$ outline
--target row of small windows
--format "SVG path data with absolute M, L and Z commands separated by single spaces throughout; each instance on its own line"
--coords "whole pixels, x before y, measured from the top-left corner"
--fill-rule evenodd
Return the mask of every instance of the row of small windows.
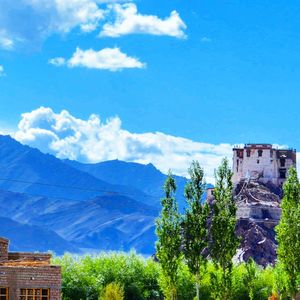
M 247 157 L 250 157 L 251 155 L 251 149 L 247 149 L 246 151 Z M 258 152 L 258 157 L 262 157 L 263 153 L 263 150 L 259 149 Z M 273 150 L 270 150 L 270 157 L 273 158 Z
M 21 289 L 20 292 L 20 300 L 50 300 L 50 290 L 48 289 Z M 0 288 L 0 300 L 8 300 L 9 298 L 9 289 L 7 288 Z
M 281 158 L 280 161 L 280 167 L 285 167 L 286 160 L 283 158 Z M 261 163 L 260 162 L 259 158 L 258 160 L 257 158 L 257 164 Z M 272 161 L 274 160 L 270 160 L 270 163 L 274 162 Z

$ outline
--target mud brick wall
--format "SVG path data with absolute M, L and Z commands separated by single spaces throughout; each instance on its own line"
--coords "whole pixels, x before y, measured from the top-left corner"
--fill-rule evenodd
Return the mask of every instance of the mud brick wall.
M 50 289 L 50 300 L 61 300 L 61 271 L 60 267 L 56 266 L 30 267 L 10 267 L 0 266 L 0 287 L 9 287 L 9 300 L 16 300 L 20 298 L 20 289 L 30 289 L 35 288 Z
M 47 261 L 50 265 L 51 255 L 52 254 L 36 253 L 18 252 L 9 252 L 8 255 L 8 259 L 11 260 L 18 260 L 23 259 L 35 261 Z
M 8 240 L 1 238 L 0 239 L 0 261 L 4 261 L 8 259 Z

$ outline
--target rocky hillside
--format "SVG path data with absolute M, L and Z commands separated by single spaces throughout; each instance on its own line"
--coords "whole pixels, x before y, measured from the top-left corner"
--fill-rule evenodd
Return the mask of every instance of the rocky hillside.
M 241 246 L 236 256 L 236 260 L 241 261 L 246 261 L 251 257 L 259 264 L 263 266 L 274 263 L 276 258 L 276 247 L 277 247 L 274 228 L 279 222 L 281 212 L 280 205 L 280 200 L 281 190 L 271 185 L 265 185 L 257 181 L 251 181 L 241 181 L 236 188 L 235 193 L 238 207 L 237 214 L 238 219 L 237 228 L 237 232 L 241 239 Z

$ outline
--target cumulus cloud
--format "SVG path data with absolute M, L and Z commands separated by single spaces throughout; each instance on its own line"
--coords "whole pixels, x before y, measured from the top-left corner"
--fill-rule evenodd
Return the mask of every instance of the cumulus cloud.
M 109 7 L 114 13 L 115 17 L 115 21 L 111 23 L 105 23 L 101 32 L 100 31 L 100 36 L 117 37 L 130 34 L 139 33 L 143 34 L 162 35 L 180 38 L 184 38 L 185 36 L 184 30 L 187 28 L 185 24 L 176 11 L 172 11 L 169 17 L 162 19 L 154 15 L 143 15 L 139 13 L 135 4 L 133 3 L 128 3 L 126 4 L 115 4 Z
M 90 32 L 94 30 L 98 27 L 99 23 L 104 17 L 105 9 L 99 7 L 97 0 L 13 0 L 0 0 L 0 47 L 7 49 L 12 49 L 16 41 L 27 42 L 31 44 L 39 43 L 53 33 L 58 33 L 65 34 L 76 28 L 84 32 Z
M 100 9 L 95 0 L 23 0 L 25 4 L 29 5 L 36 11 L 40 14 L 43 15 L 43 14 L 48 16 L 49 20 L 48 28 L 46 30 L 62 32 L 65 33 L 70 31 L 75 27 L 79 26 L 82 31 L 87 32 L 93 31 L 97 28 L 99 21 L 103 18 L 104 14 L 104 10 Z
M 107 160 L 117 159 L 136 162 L 145 164 L 152 163 L 163 172 L 167 172 L 170 168 L 176 174 L 183 175 L 187 175 L 187 168 L 194 159 L 198 159 L 206 171 L 208 181 L 212 183 L 214 169 L 219 165 L 223 157 L 231 157 L 232 153 L 232 145 L 228 144 L 220 144 L 216 145 L 212 144 L 196 142 L 185 138 L 168 135 L 160 132 L 134 133 L 122 128 L 121 120 L 117 117 L 112 118 L 103 122 L 97 115 L 92 115 L 86 120 L 80 119 L 73 116 L 66 110 L 56 113 L 50 108 L 41 107 L 31 112 L 23 114 L 18 126 L 18 130 L 13 136 L 21 142 L 38 148 L 44 152 L 53 154 L 60 158 L 66 158 L 76 160 L 83 162 L 90 162 L 94 163 Z
M 119 36 L 131 33 L 145 33 L 159 35 L 166 35 L 183 38 L 186 26 L 176 11 L 173 11 L 169 17 L 162 19 L 152 15 L 143 15 L 138 13 L 135 4 L 131 3 L 123 4 L 124 0 L 12 0 L 0 0 L 0 48 L 8 50 L 14 49 L 17 44 L 25 44 L 34 47 L 39 46 L 44 39 L 55 33 L 66 34 L 77 28 L 82 32 L 92 32 L 96 30 L 101 30 L 101 26 L 105 24 L 101 35 L 112 36 Z M 109 19 L 113 19 L 112 23 L 107 23 Z
M 99 51 L 96 51 L 92 49 L 84 50 L 77 48 L 75 52 L 71 58 L 67 60 L 61 57 L 54 58 L 49 60 L 49 63 L 57 66 L 61 66 L 65 65 L 71 68 L 78 67 L 82 67 L 94 69 L 100 69 L 114 71 L 131 68 L 144 68 L 146 65 L 138 60 L 137 58 L 131 57 L 124 53 L 118 48 L 105 48 Z

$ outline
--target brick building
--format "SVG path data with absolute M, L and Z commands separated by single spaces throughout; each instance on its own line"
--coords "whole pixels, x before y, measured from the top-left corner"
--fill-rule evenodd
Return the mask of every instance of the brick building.
M 9 240 L 0 237 L 0 300 L 61 300 L 61 270 L 59 266 L 54 266 L 50 264 L 51 254 L 26 253 L 18 252 L 8 252 L 8 248 Z

